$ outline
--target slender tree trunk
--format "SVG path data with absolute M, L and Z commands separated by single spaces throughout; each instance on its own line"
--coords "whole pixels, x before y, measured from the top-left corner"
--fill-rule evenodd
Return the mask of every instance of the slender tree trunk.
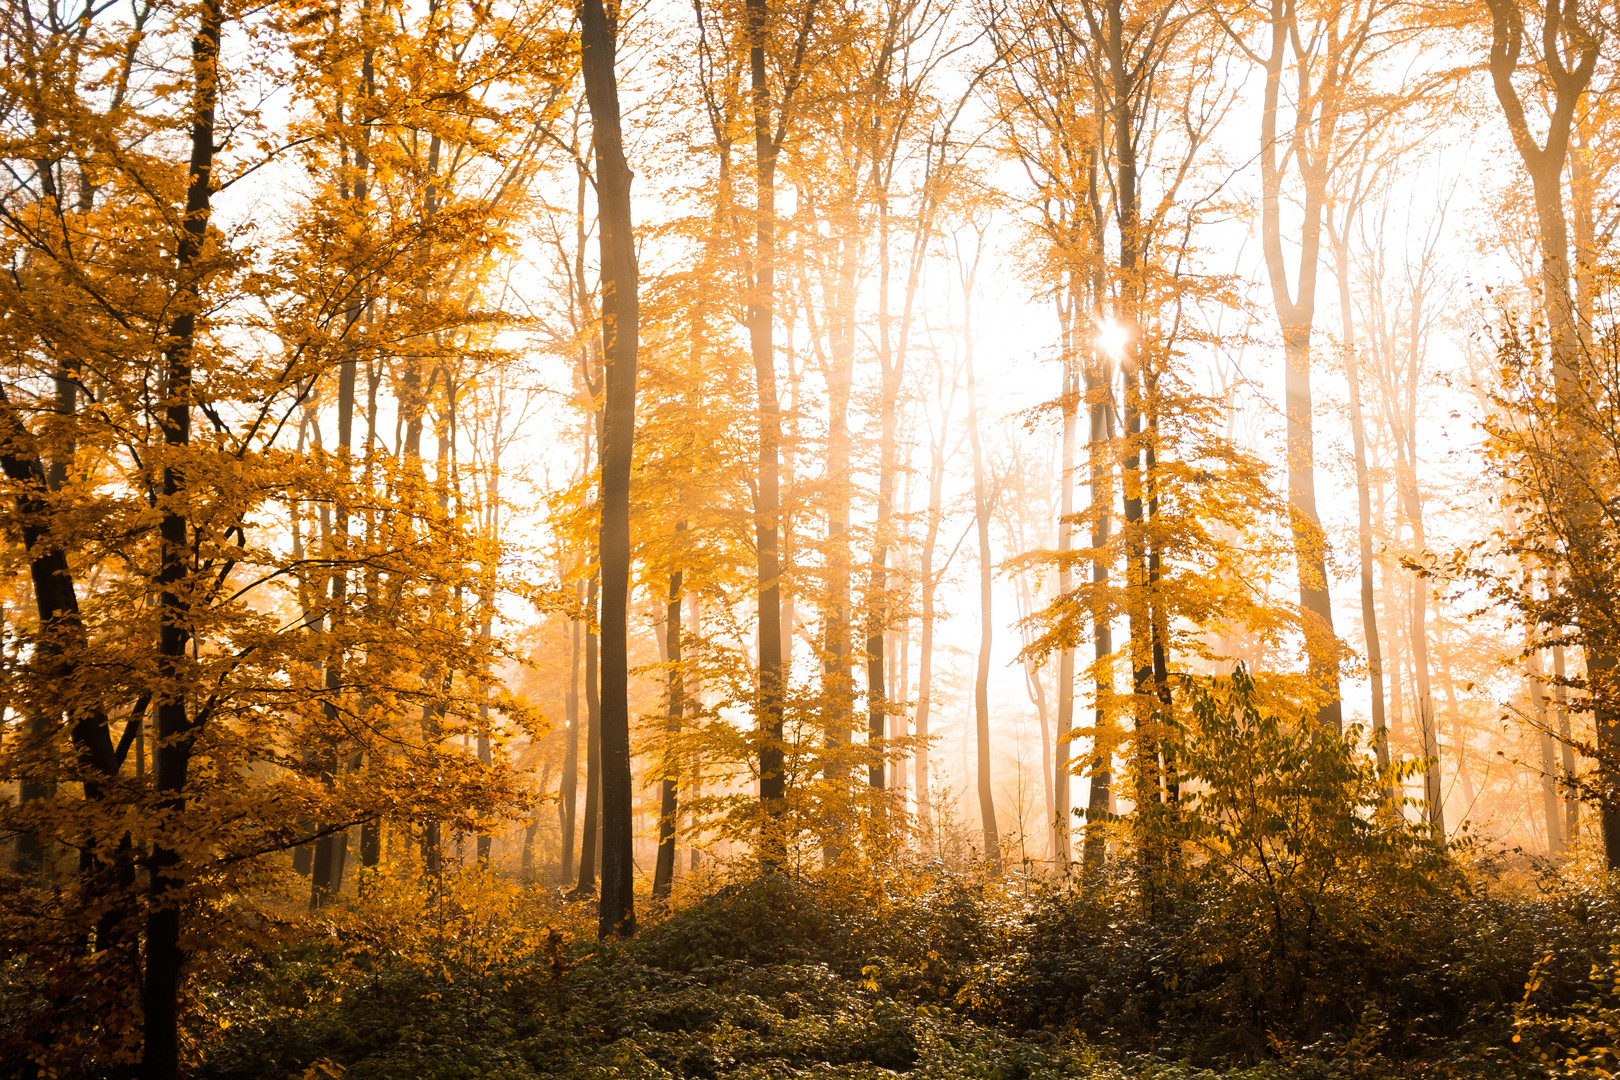
M 827 376 L 828 412 L 826 482 L 827 517 L 825 651 L 823 678 L 826 718 L 824 733 L 826 760 L 824 775 L 830 799 L 829 829 L 824 845 L 824 862 L 830 866 L 843 862 L 847 854 L 852 817 L 849 746 L 853 743 L 855 691 L 851 668 L 852 636 L 851 601 L 853 556 L 849 532 L 852 483 L 850 464 L 852 446 L 847 412 L 853 378 L 857 255 L 853 238 L 846 237 L 840 251 L 837 291 L 827 316 L 831 322 Z
M 192 352 L 196 337 L 204 243 L 210 222 L 219 77 L 218 59 L 223 18 L 221 0 L 202 0 L 192 44 L 192 102 L 190 112 L 190 157 L 184 221 L 175 262 L 181 282 L 165 348 L 162 429 L 170 454 L 183 455 L 191 440 Z M 158 611 L 160 616 L 157 674 L 162 691 L 156 706 L 155 788 L 163 815 L 173 821 L 184 812 L 192 751 L 198 732 L 188 705 L 186 659 L 192 621 L 185 583 L 189 573 L 190 527 L 182 494 L 188 482 L 182 464 L 170 461 L 163 470 Z M 143 1041 L 141 1069 L 143 1080 L 177 1080 L 180 1073 L 179 1006 L 182 977 L 187 954 L 182 935 L 182 891 L 185 886 L 179 846 L 189 838 L 163 830 L 154 842 L 149 862 L 151 899 L 146 922 L 145 972 L 142 985 Z
M 36 708 L 30 708 L 22 740 L 32 758 L 18 782 L 18 805 L 55 797 L 58 785 L 53 776 L 59 771 L 52 745 L 62 714 Z M 64 358 L 55 379 L 55 449 L 45 471 L 43 488 L 56 495 L 62 492 L 69 478 L 77 447 L 74 419 L 77 410 L 79 370 L 78 360 Z M 42 842 L 38 830 L 30 829 L 17 833 L 13 865 L 16 875 L 47 873 L 53 861 L 51 844 Z M 51 162 L 41 162 L 36 166 L 48 204 L 60 204 Z M 144 719 L 135 719 L 138 752 Z M 0 703 L 0 728 L 4 727 L 5 704 Z M 92 206 L 88 200 L 80 209 L 87 212 Z M 139 751 L 136 760 L 137 768 L 142 764 Z M 41 618 L 42 631 L 49 621 Z M 39 597 L 35 609 L 40 610 Z
M 1553 696 L 1557 713 L 1557 726 L 1563 772 L 1566 777 L 1573 778 L 1577 772 L 1572 738 L 1568 694 L 1566 684 L 1566 662 L 1563 645 L 1555 645 L 1552 649 L 1554 672 Z M 1565 843 L 1573 843 L 1577 834 L 1581 801 L 1577 798 L 1572 797 L 1565 800 Z
M 316 841 L 312 868 L 310 906 L 313 911 L 340 893 L 349 837 L 347 829 L 326 834 Z M 349 495 L 345 490 L 336 504 L 328 557 L 338 561 L 330 572 L 330 604 L 325 626 L 336 639 L 347 594 L 348 574 Z M 338 388 L 338 440 L 337 453 L 340 487 L 346 487 L 350 474 L 357 363 L 351 355 L 340 362 Z M 337 698 L 342 692 L 343 652 L 335 642 L 329 650 L 324 679 L 326 695 L 322 707 L 329 730 L 337 731 L 342 723 Z M 323 780 L 329 788 L 334 782 L 340 762 L 333 747 L 323 764 Z M 358 298 L 347 316 L 350 328 L 358 324 L 360 311 Z M 364 202 L 364 180 L 357 184 L 356 202 Z
M 1096 703 L 1083 864 L 1087 881 L 1094 881 L 1104 865 L 1106 853 L 1104 817 L 1112 811 L 1112 741 L 1110 700 L 1113 694 L 1112 667 L 1112 628 L 1107 605 L 1099 601 L 1093 613 L 1094 659 Z M 1092 574 L 1094 588 L 1100 595 L 1109 577 L 1109 560 L 1106 553 L 1110 542 L 1114 499 L 1112 442 L 1114 438 L 1113 373 L 1111 365 L 1101 359 L 1095 370 L 1086 373 L 1089 422 L 1088 452 L 1093 551 Z
M 1541 782 L 1548 851 L 1549 857 L 1557 857 L 1563 852 L 1565 844 L 1563 833 L 1563 813 L 1557 787 L 1558 772 L 1548 706 L 1544 671 L 1540 651 L 1532 646 L 1528 659 L 1528 681 L 1541 758 Z
M 753 288 L 747 311 L 751 352 L 756 374 L 759 416 L 758 485 L 756 500 L 756 534 L 759 601 L 758 626 L 760 797 L 763 811 L 760 842 L 761 866 L 769 874 L 786 869 L 787 845 L 785 811 L 784 683 L 779 550 L 781 513 L 779 489 L 781 422 L 776 386 L 773 337 L 776 247 L 775 168 L 782 135 L 772 130 L 772 109 L 765 51 L 772 21 L 768 0 L 745 0 L 748 23 L 750 82 L 754 127 L 757 196 Z
M 1052 741 L 1052 727 L 1045 690 L 1040 678 L 1040 667 L 1028 663 L 1026 667 L 1026 678 L 1031 690 L 1041 734 L 1041 750 L 1040 771 L 1043 800 L 1047 822 L 1057 821 L 1054 787 L 1054 757 Z M 1045 849 L 1042 854 L 1043 859 L 1053 859 L 1055 839 L 1052 828 L 1041 829 Z
M 974 693 L 977 757 L 977 787 L 982 821 L 985 859 L 992 872 L 1000 872 L 1001 858 L 997 818 L 993 800 L 988 682 L 993 631 L 992 595 L 993 565 L 989 539 L 991 496 L 986 480 L 979 430 L 980 417 L 978 408 L 972 357 L 972 329 L 969 321 L 964 327 L 965 357 L 968 398 L 970 443 L 974 462 L 974 493 L 979 549 L 980 577 L 980 638 Z M 971 308 L 971 296 L 965 296 L 965 307 Z M 963 292 L 971 293 L 971 279 Z
M 499 504 L 499 429 L 493 434 L 486 482 L 484 486 L 485 510 L 488 550 L 497 552 L 500 533 Z M 493 558 L 482 569 L 483 577 L 479 593 L 480 622 L 479 643 L 483 658 L 483 674 L 487 685 L 490 675 L 488 660 L 493 627 L 495 578 L 497 568 Z M 481 689 L 478 708 L 479 720 L 475 751 L 482 768 L 489 769 L 493 764 L 489 703 L 486 690 Z M 492 838 L 488 832 L 480 832 L 476 838 L 476 860 L 479 867 L 487 867 L 490 861 Z M 541 790 L 546 788 L 542 781 Z
M 1410 635 L 1417 712 L 1426 765 L 1424 775 L 1426 818 L 1436 842 L 1444 842 L 1446 835 L 1439 743 L 1435 720 L 1428 647 L 1427 616 L 1428 582 L 1418 575 L 1412 585 Z M 1421 556 L 1427 550 L 1421 493 L 1417 477 L 1416 407 L 1417 345 L 1413 343 L 1411 382 L 1406 395 L 1405 415 L 1394 419 L 1398 423 L 1392 424 L 1398 443 L 1396 466 L 1397 487 L 1412 531 L 1415 553 Z M 1414 309 L 1411 316 L 1415 325 L 1420 316 L 1422 301 L 1414 297 Z
M 917 807 L 917 825 L 925 855 L 936 851 L 930 789 L 930 721 L 933 687 L 932 659 L 936 612 L 937 577 L 934 565 L 939 531 L 942 518 L 942 489 L 944 473 L 945 442 L 948 437 L 948 416 L 941 418 L 941 427 L 932 445 L 928 516 L 921 556 L 920 583 L 921 595 L 918 698 L 915 725 L 916 743 L 914 766 Z
M 676 570 L 670 575 L 666 619 L 666 661 L 668 665 L 666 744 L 663 755 L 658 845 L 652 894 L 658 900 L 667 899 L 671 892 L 675 868 L 678 783 L 678 764 L 673 743 L 679 736 L 684 707 L 682 661 L 682 573 Z
M 579 689 L 582 652 L 582 622 L 577 619 L 571 621 L 571 641 L 569 686 L 565 699 L 565 718 L 567 733 L 564 768 L 560 783 L 560 854 L 557 881 L 564 884 L 572 879 L 576 835 L 580 736 L 580 702 Z M 576 602 L 584 604 L 585 582 L 576 583 Z
M 376 433 L 378 414 L 378 395 L 382 373 L 381 366 L 367 360 L 368 381 L 366 454 L 363 484 L 368 493 L 374 490 L 373 468 L 376 460 Z M 379 864 L 381 857 L 383 823 L 381 818 L 372 818 L 362 823 L 359 842 L 362 868 L 374 868 Z M 369 568 L 366 575 L 366 607 L 375 610 L 379 593 L 379 585 L 375 568 Z M 375 514 L 368 508 L 366 515 L 365 543 L 369 552 L 375 542 L 377 522 Z
M 1426 817 L 1435 840 L 1442 843 L 1446 836 L 1440 763 L 1440 751 L 1435 720 L 1429 667 L 1426 607 L 1428 588 L 1427 581 L 1419 577 L 1413 584 L 1411 634 L 1415 685 L 1424 756 L 1427 760 L 1424 776 L 1425 799 L 1427 806 Z M 1421 551 L 1421 524 L 1418 524 L 1419 546 Z
M 603 410 L 601 496 L 602 508 L 599 556 L 601 571 L 601 685 L 600 742 L 603 843 L 599 934 L 628 936 L 634 933 L 633 790 L 630 755 L 628 693 L 628 610 L 630 563 L 630 484 L 634 440 L 639 311 L 637 272 L 630 194 L 632 176 L 624 155 L 616 70 L 617 8 L 610 16 L 601 0 L 579 0 L 582 70 L 592 120 L 600 230 L 605 398 Z
M 593 576 L 587 590 L 587 622 L 585 657 L 585 682 L 587 723 L 586 744 L 586 782 L 585 805 L 581 833 L 579 874 L 574 894 L 581 897 L 595 895 L 600 832 L 601 766 L 599 669 L 598 639 L 595 627 L 598 596 L 598 582 Z
M 683 697 L 694 717 L 700 716 L 703 706 L 699 676 L 693 673 L 689 682 L 683 682 Z M 702 641 L 701 598 L 695 590 L 689 590 L 690 599 L 687 624 L 695 640 Z M 701 796 L 703 759 L 700 755 L 693 758 L 687 801 L 689 807 L 693 807 L 693 801 Z M 699 868 L 700 856 L 696 844 L 689 841 L 689 870 L 694 872 Z M 693 824 L 691 836 L 696 836 L 696 813 L 691 813 L 688 818 Z
M 1059 560 L 1057 589 L 1059 597 L 1068 597 L 1073 590 L 1072 572 L 1068 557 L 1073 547 L 1073 499 L 1076 433 L 1080 400 L 1078 370 L 1073 354 L 1072 327 L 1075 305 L 1072 299 L 1069 315 L 1065 318 L 1064 337 L 1062 400 L 1063 425 L 1059 483 L 1060 487 L 1057 547 Z M 1073 725 L 1075 649 L 1066 645 L 1059 653 L 1056 689 L 1057 711 L 1052 774 L 1052 847 L 1055 867 L 1060 873 L 1068 874 L 1070 859 L 1070 743 Z
M 888 734 L 889 699 L 884 688 L 885 636 L 890 623 L 887 574 L 898 463 L 898 404 L 903 372 L 905 337 L 903 333 L 897 350 L 891 342 L 890 333 L 893 317 L 889 307 L 890 235 L 887 188 L 874 162 L 874 188 L 878 202 L 879 234 L 879 297 L 877 351 L 880 379 L 880 433 L 878 490 L 874 524 L 867 607 L 868 742 L 875 751 L 869 773 L 870 785 L 880 791 L 887 787 L 885 740 Z M 909 319 L 913 285 L 908 285 L 904 317 Z M 880 820 L 876 831 L 881 842 L 887 842 L 886 824 Z M 881 820 L 883 803 L 880 799 L 877 812 Z
M 1348 235 L 1333 237 L 1336 261 L 1344 352 L 1358 502 L 1358 545 L 1362 614 L 1368 658 L 1374 749 L 1379 768 L 1386 771 L 1390 764 L 1383 678 L 1383 658 L 1377 623 L 1371 515 L 1371 501 L 1365 430 L 1354 328 L 1355 322 L 1349 279 Z M 1347 216 L 1344 229 L 1347 234 L 1349 221 Z
M 1458 702 L 1449 651 L 1440 651 L 1441 670 L 1447 696 L 1448 710 L 1452 725 L 1458 781 L 1461 787 L 1465 809 L 1464 822 L 1476 802 L 1476 792 L 1469 772 L 1470 764 L 1468 753 L 1469 745 Z

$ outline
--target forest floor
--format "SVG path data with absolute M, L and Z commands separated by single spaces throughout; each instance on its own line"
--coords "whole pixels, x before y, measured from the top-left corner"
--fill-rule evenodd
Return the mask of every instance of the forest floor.
M 758 882 L 728 886 L 661 917 L 643 912 L 642 930 L 633 940 L 597 943 L 591 929 L 592 903 L 563 904 L 553 890 L 484 884 L 441 899 L 427 915 L 397 899 L 323 916 L 319 932 L 254 955 L 243 953 L 198 981 L 200 1076 L 220 1080 L 281 1077 L 450 1078 L 828 1078 L 1184 1080 L 1347 1080 L 1354 1078 L 1605 1076 L 1513 1039 L 1522 971 L 1487 991 L 1453 973 L 1448 989 L 1414 983 L 1382 1004 L 1347 1001 L 1341 1015 L 1360 1018 L 1336 1031 L 1308 1031 L 1278 1012 L 1274 1020 L 1233 1021 L 1230 999 L 1169 992 L 1182 978 L 1161 939 L 1140 933 L 1142 957 L 1099 930 L 1100 979 L 1049 915 L 1057 899 L 1005 887 L 988 898 L 983 884 L 941 879 L 925 890 L 834 904 L 826 888 Z M 1060 959 L 1031 957 L 1032 934 L 1044 937 Z M 1412 1016 L 1394 1017 L 1389 1001 L 1414 1000 Z M 1482 998 L 1446 1011 L 1448 992 Z M 1315 967 L 1332 975 L 1336 958 L 1324 955 Z

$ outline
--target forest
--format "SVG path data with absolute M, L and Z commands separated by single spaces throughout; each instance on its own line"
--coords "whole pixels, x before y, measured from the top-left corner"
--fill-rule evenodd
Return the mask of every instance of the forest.
M 0 29 L 0 843 L 0 1080 L 534 1079 L 1317 1080 L 1620 1076 L 1620 9 L 1591 0 L 153 0 L 4 0 Z

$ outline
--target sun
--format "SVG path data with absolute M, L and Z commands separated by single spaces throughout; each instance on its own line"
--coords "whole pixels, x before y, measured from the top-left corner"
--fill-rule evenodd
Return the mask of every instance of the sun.
M 1123 353 L 1130 336 L 1127 328 L 1111 319 L 1098 319 L 1096 323 L 1095 344 L 1103 352 L 1117 361 Z

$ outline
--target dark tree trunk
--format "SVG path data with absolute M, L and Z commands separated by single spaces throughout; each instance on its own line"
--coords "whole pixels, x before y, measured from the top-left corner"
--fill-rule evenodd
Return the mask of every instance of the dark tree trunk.
M 630 193 L 632 175 L 625 158 L 620 121 L 616 66 L 617 8 L 610 18 L 601 0 L 580 0 L 582 70 L 592 119 L 600 229 L 605 394 L 602 439 L 600 566 L 601 570 L 601 784 L 603 839 L 599 934 L 628 936 L 634 933 L 633 792 L 630 755 L 628 693 L 628 599 L 630 579 L 630 485 L 635 429 L 636 372 L 639 326 L 639 300 Z
M 340 893 L 349 837 L 346 829 L 322 835 L 316 842 L 312 868 L 310 906 L 313 911 Z M 325 622 L 335 641 L 347 593 L 348 575 L 343 566 L 348 554 L 349 507 L 345 497 L 337 500 L 329 557 L 335 561 L 330 574 L 330 605 Z M 338 393 L 338 442 L 337 451 L 340 487 L 346 487 L 350 470 L 357 367 L 357 361 L 350 355 L 340 362 Z M 342 690 L 343 655 L 335 643 L 329 650 L 324 679 L 326 694 L 322 709 L 330 732 L 339 730 L 341 723 L 337 699 Z M 323 762 L 322 780 L 329 787 L 334 783 L 339 762 L 338 750 L 332 748 Z M 360 321 L 360 305 L 357 298 L 347 315 L 350 330 Z M 363 179 L 357 185 L 356 202 L 364 202 L 365 191 Z
M 218 98 L 218 57 L 223 17 L 221 0 L 202 0 L 191 56 L 193 81 L 186 213 L 175 259 L 181 283 L 165 351 L 162 426 L 165 444 L 175 453 L 183 453 L 191 439 L 192 367 L 200 294 L 201 256 L 210 218 L 215 140 L 215 111 Z M 158 681 L 162 690 L 156 707 L 155 787 L 163 814 L 176 818 L 184 812 L 190 762 L 197 733 L 184 686 L 188 677 L 185 665 L 192 621 L 185 583 L 189 570 L 189 524 L 182 495 L 187 482 L 182 465 L 171 463 L 162 472 L 163 511 L 160 526 Z M 183 836 L 158 834 L 149 860 L 151 900 L 146 923 L 146 961 L 142 990 L 143 1024 L 142 1080 L 177 1080 L 180 1073 L 179 998 L 186 953 L 182 940 L 184 878 L 178 846 Z
M 670 575 L 665 627 L 667 662 L 669 666 L 666 738 L 663 765 L 658 833 L 658 844 L 652 896 L 660 900 L 667 899 L 672 889 L 676 856 L 676 831 L 678 807 L 678 764 L 673 743 L 679 735 L 684 708 L 682 661 L 682 573 L 678 570 Z

